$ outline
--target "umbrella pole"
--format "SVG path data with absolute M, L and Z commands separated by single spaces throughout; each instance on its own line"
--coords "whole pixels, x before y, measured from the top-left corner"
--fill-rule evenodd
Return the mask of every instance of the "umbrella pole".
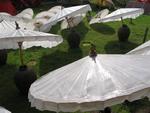
M 22 67 L 24 64 L 23 57 L 22 44 L 24 42 L 18 42 L 19 50 L 20 60 Z
M 123 21 L 123 18 L 121 16 L 122 27 L 124 23 Z

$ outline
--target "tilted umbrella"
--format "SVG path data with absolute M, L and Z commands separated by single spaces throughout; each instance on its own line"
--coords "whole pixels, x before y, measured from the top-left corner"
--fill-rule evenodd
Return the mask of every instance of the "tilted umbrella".
M 0 113 L 11 113 L 11 112 L 2 107 L 0 107 Z
M 71 17 L 73 17 L 79 14 L 81 14 L 85 13 L 89 11 L 91 11 L 91 9 L 90 5 L 78 5 L 80 6 L 75 6 L 66 8 L 62 8 L 62 10 L 60 10 L 60 11 L 56 13 L 56 15 L 49 19 L 47 23 L 48 24 L 46 24 L 42 27 L 46 28 L 53 25 L 62 20 L 66 18 L 67 19 Z
M 150 41 L 148 41 L 143 44 L 132 50 L 127 53 L 128 54 L 137 54 L 146 55 L 150 55 Z
M 140 8 L 121 8 L 109 14 L 103 18 L 96 18 L 98 19 L 96 23 L 102 23 L 114 21 L 121 21 L 121 19 L 123 24 L 123 19 L 131 18 L 134 19 L 139 16 L 143 14 L 144 13 L 144 9 Z M 90 24 L 93 24 L 91 21 Z
M 40 110 L 47 110 L 59 112 L 61 111 L 66 112 L 73 112 L 78 110 L 83 111 L 103 110 L 106 107 L 121 103 L 126 100 L 133 101 L 141 98 L 145 96 L 150 97 L 150 69 L 149 71 L 150 63 L 150 56 L 138 55 L 103 55 L 99 54 L 95 57 L 90 57 L 88 56 L 81 59 L 70 64 L 53 71 L 43 76 L 32 84 L 29 90 L 28 97 L 32 107 L 35 107 Z
M 5 34 L 3 33 L 0 34 L 0 41 L 3 42 L 12 42 L 14 45 L 14 43 L 18 43 L 18 46 L 20 50 L 20 55 L 21 65 L 24 65 L 23 59 L 22 46 L 22 45 L 25 40 L 25 42 L 42 41 L 49 41 L 49 44 L 52 46 L 50 47 L 55 46 L 61 43 L 64 40 L 60 37 L 62 36 L 46 33 L 34 31 L 29 30 L 21 29 L 17 23 L 16 24 L 16 29 L 13 29 L 13 30 L 6 33 Z

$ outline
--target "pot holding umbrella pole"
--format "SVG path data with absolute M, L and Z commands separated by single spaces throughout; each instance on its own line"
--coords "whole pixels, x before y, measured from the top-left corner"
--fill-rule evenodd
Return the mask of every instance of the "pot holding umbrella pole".
M 120 42 L 124 42 L 128 41 L 128 38 L 130 34 L 130 30 L 128 26 L 123 23 L 123 19 L 127 19 L 127 18 L 131 19 L 135 19 L 136 18 L 144 13 L 144 9 L 140 8 L 121 8 L 119 9 L 118 9 L 115 11 L 109 14 L 102 18 L 96 18 L 96 21 L 92 22 L 94 21 L 90 21 L 90 24 L 97 23 L 103 23 L 115 21 L 122 21 L 122 25 L 118 30 L 118 37 Z
M 127 42 L 130 34 L 130 30 L 128 26 L 127 25 L 123 23 L 123 20 L 121 16 L 121 18 L 122 26 L 118 29 L 118 33 L 117 33 L 119 41 L 122 42 Z
M 15 81 L 16 86 L 22 94 L 26 94 L 24 95 L 28 94 L 28 89 L 29 89 L 31 84 L 37 79 L 36 73 L 31 69 L 28 68 L 27 65 L 24 64 L 23 58 L 22 43 L 24 42 L 18 42 L 20 57 L 21 66 L 19 68 L 15 74 L 14 79 L 14 83 Z
M 4 31 L 6 33 L 1 33 L 0 38 L 3 42 L 11 42 L 12 45 L 8 45 L 6 48 L 11 48 L 16 44 L 16 45 L 18 44 L 20 59 L 21 65 L 15 74 L 14 79 L 16 86 L 22 94 L 27 94 L 28 92 L 28 90 L 32 82 L 36 80 L 36 76 L 35 72 L 27 67 L 24 63 L 23 56 L 23 52 L 22 47 L 24 47 L 24 44 L 22 43 L 26 42 L 27 46 L 30 47 L 34 46 L 34 43 L 30 43 L 30 42 L 36 42 L 35 44 L 36 46 L 37 42 L 48 41 L 50 46 L 47 46 L 50 48 L 56 46 L 62 42 L 63 40 L 61 36 L 47 33 L 40 32 L 28 30 L 22 29 L 19 26 L 17 22 L 15 22 L 16 28 L 8 32 Z M 0 46 L 1 48 L 5 48 L 5 47 Z M 27 43 L 28 42 L 29 42 L 29 44 Z M 7 45 L 2 45 L 5 46 Z
M 31 84 L 37 79 L 37 77 L 35 73 L 32 69 L 29 69 L 25 64 L 24 66 L 23 55 L 22 46 L 23 42 L 18 42 L 19 52 L 21 65 L 15 74 L 14 79 L 14 83 L 15 81 L 16 86 L 22 94 L 26 94 L 24 95 L 28 94 L 28 89 L 29 89 Z M 16 26 L 16 29 L 20 29 L 19 25 L 15 22 Z

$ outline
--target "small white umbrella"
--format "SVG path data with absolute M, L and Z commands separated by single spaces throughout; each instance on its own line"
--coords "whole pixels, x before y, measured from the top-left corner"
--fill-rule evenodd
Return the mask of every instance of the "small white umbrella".
M 95 23 L 96 23 L 100 20 L 99 19 L 105 18 L 104 17 L 109 14 L 109 10 L 108 9 L 104 9 L 102 10 L 95 15 L 94 18 L 93 18 L 90 20 L 90 24 Z
M 50 48 L 56 46 L 61 43 L 62 40 L 54 42 L 53 40 L 53 42 L 46 40 L 48 41 L 40 41 L 36 40 L 38 41 L 24 41 L 22 47 L 23 45 L 23 49 L 25 49 L 35 46 L 40 46 L 46 48 Z M 8 34 L 14 31 L 15 31 L 16 27 L 15 22 L 8 22 L 4 20 L 4 21 L 0 23 L 0 35 L 2 35 L 2 36 L 6 34 Z M 15 42 L 10 41 L 12 40 L 7 41 L 9 40 L 5 41 L 0 41 L 0 49 L 17 49 L 18 47 L 17 43 Z M 22 27 L 24 25 L 21 25 L 21 29 Z
M 121 8 L 109 14 L 103 18 L 98 18 L 98 19 L 96 23 L 102 23 L 114 21 L 120 21 L 124 19 L 130 18 L 134 19 L 143 14 L 144 13 L 144 9 L 140 8 Z M 93 24 L 91 21 L 90 24 Z
M 84 14 L 88 11 L 91 11 L 91 9 L 90 5 L 78 5 L 80 6 L 75 6 L 66 8 L 62 8 L 62 10 L 60 10 L 60 11 L 56 13 L 56 15 L 49 19 L 47 23 L 48 24 L 46 24 L 42 27 L 46 27 L 46 28 L 53 25 L 62 20 L 66 18 L 73 17 L 79 14 Z
M 30 41 L 28 42 L 33 41 L 31 42 L 36 41 L 49 41 L 49 44 L 51 44 L 51 47 L 55 46 L 61 43 L 64 40 L 60 37 L 62 36 L 46 33 L 40 32 L 28 30 L 22 29 L 21 30 L 19 26 L 16 22 L 16 29 L 12 30 L 13 31 L 8 31 L 8 32 L 4 34 L 2 32 L 0 35 L 0 41 L 2 42 L 6 42 L 8 41 L 14 43 L 18 43 L 18 46 L 20 50 L 20 58 L 22 66 L 24 64 L 23 60 L 22 45 L 25 40 L 26 42 Z
M 128 54 L 137 54 L 146 55 L 150 55 L 150 41 L 148 41 L 143 44 L 134 49 L 127 53 Z
M 78 110 L 83 111 L 88 111 L 101 110 L 109 106 L 121 103 L 127 100 L 131 101 L 139 99 L 145 96 L 150 97 L 150 69 L 149 71 L 150 63 L 150 57 L 142 55 L 136 56 L 138 55 L 98 55 L 92 58 L 88 56 L 81 59 L 63 67 L 53 71 L 47 74 L 36 81 L 30 86 L 28 97 L 32 107 L 35 107 L 40 110 L 47 110 L 59 112 L 59 111 L 68 112 L 73 112 Z
M 11 113 L 11 112 L 0 106 L 0 113 Z

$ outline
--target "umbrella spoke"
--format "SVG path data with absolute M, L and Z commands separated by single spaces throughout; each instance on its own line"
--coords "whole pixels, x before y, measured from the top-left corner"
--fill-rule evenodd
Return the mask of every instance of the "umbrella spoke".
M 19 50 L 20 60 L 22 67 L 24 64 L 23 56 L 22 43 L 24 42 L 18 42 Z

